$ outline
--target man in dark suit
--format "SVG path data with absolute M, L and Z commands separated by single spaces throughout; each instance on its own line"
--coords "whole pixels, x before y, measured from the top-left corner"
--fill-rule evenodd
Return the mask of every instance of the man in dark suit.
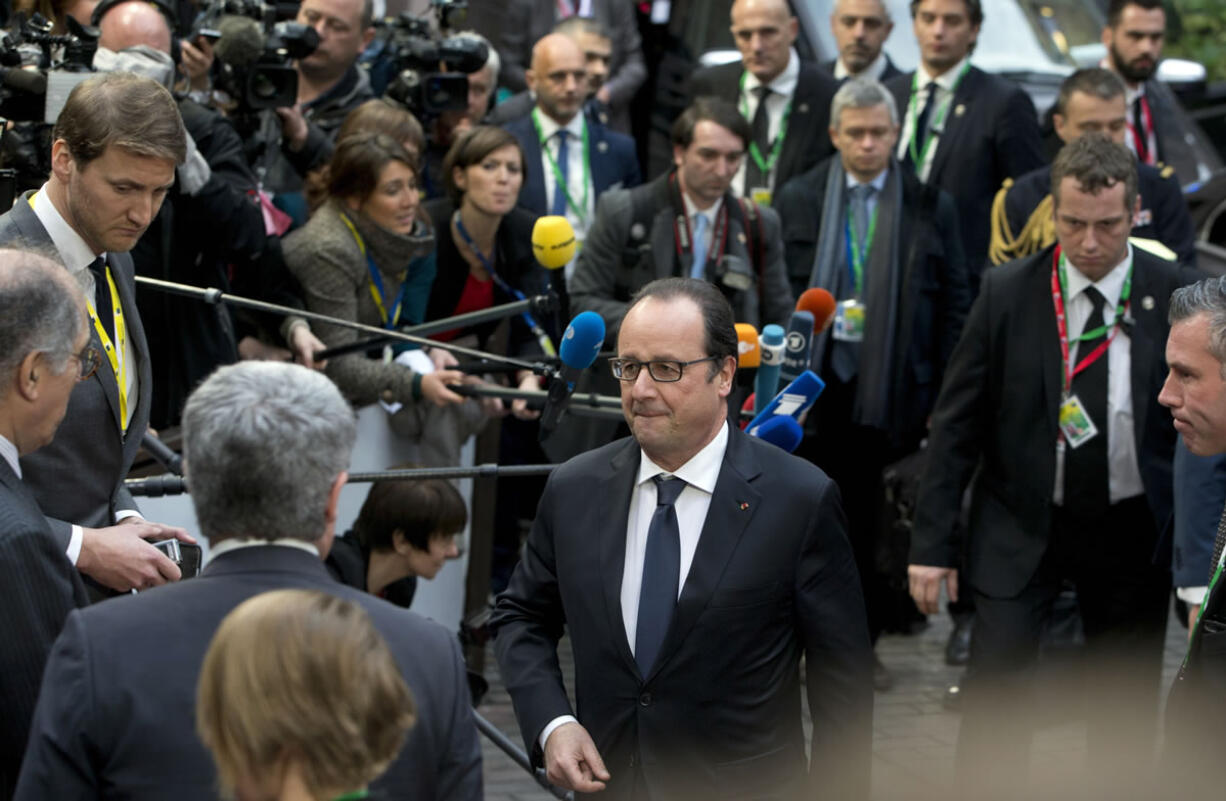
M 830 18 L 831 30 L 839 52 L 839 57 L 826 63 L 822 66 L 840 82 L 856 77 L 868 77 L 883 82 L 901 74 L 882 47 L 893 30 L 893 21 L 883 0 L 837 0 Z
M 582 110 L 587 94 L 585 57 L 577 43 L 565 34 L 555 33 L 542 38 L 533 49 L 532 65 L 526 76 L 537 103 L 531 113 L 505 125 L 506 130 L 515 136 L 524 152 L 524 179 L 519 196 L 519 205 L 538 215 L 550 214 L 564 216 L 572 223 L 579 244 L 585 240 L 598 199 L 607 190 L 637 186 L 641 180 L 633 139 L 610 130 Z M 574 272 L 568 264 L 567 276 Z
M 356 433 L 353 412 L 329 379 L 299 366 L 272 362 L 244 362 L 219 369 L 194 391 L 183 414 L 184 454 L 191 466 L 189 485 L 198 521 L 211 546 L 210 560 L 199 577 L 133 596 L 120 597 L 71 614 L 49 658 L 16 799 L 76 799 L 110 797 L 145 800 L 210 801 L 216 797 L 216 777 L 211 759 L 196 736 L 193 713 L 200 667 L 213 632 L 232 608 L 262 591 L 284 588 L 317 589 L 361 604 L 388 643 L 414 698 L 418 717 L 398 757 L 373 787 L 396 798 L 479 800 L 482 796 L 481 758 L 458 641 L 438 625 L 359 590 L 334 582 L 321 561 L 331 547 L 339 499 Z
M 74 389 L 65 421 L 51 444 L 21 460 L 26 483 L 49 520 L 57 543 L 79 569 L 105 586 L 118 591 L 147 587 L 179 578 L 178 566 L 144 540 L 177 537 L 192 541 L 181 529 L 144 521 L 123 483 L 147 428 L 151 387 L 148 347 L 135 302 L 133 265 L 128 253 L 155 216 L 186 153 L 183 123 L 171 94 L 154 81 L 123 72 L 95 76 L 73 88 L 53 132 L 52 173 L 40 191 L 25 194 L 0 220 L 0 244 L 40 252 L 61 263 L 85 292 L 90 308 L 92 344 L 105 356 L 99 369 Z
M 1029 255 L 1055 242 L 1054 221 L 1051 214 L 1051 191 L 1050 166 L 1043 166 L 1014 180 L 1008 178 L 993 201 L 989 255 L 992 264 L 998 264 Z M 1054 109 L 1053 122 L 1055 131 L 1062 142 L 1067 143 L 1090 131 L 1104 133 L 1117 143 L 1125 144 L 1128 132 L 1124 85 L 1116 75 L 1107 69 L 1096 67 L 1078 70 L 1063 81 Z M 1195 228 L 1173 168 L 1138 163 L 1138 185 L 1140 206 L 1133 224 L 1132 237 L 1155 240 L 1171 251 L 1180 262 L 1189 265 L 1195 265 Z
M 80 578 L 55 541 L 33 497 L 23 485 L 19 457 L 49 443 L 65 413 L 74 384 L 97 365 L 100 357 L 90 344 L 85 302 L 80 290 L 57 264 L 29 253 L 0 250 L 0 603 L 5 611 L 0 628 L 6 644 L 0 655 L 0 742 L 0 799 L 10 799 L 28 738 L 30 721 L 47 656 L 70 610 L 89 603 Z
M 965 257 L 970 271 L 972 290 L 978 290 L 979 276 L 988 254 L 990 201 L 1006 178 L 1016 178 L 1044 164 L 1033 102 L 1019 86 L 972 66 L 969 61 L 984 16 L 980 0 L 914 0 L 911 4 L 914 31 L 922 60 L 917 70 L 887 82 L 901 110 L 906 108 L 897 157 L 923 181 L 945 189 L 957 202 Z
M 870 652 L 858 579 L 845 532 L 837 488 L 819 469 L 744 434 L 725 419 L 738 353 L 732 308 L 709 282 L 678 278 L 652 282 L 640 291 L 621 326 L 612 372 L 620 379 L 623 411 L 633 435 L 573 459 L 551 475 L 523 558 L 494 611 L 497 657 L 528 749 L 553 782 L 585 793 L 603 789 L 610 798 L 724 799 L 813 797 L 862 798 L 867 795 L 871 717 Z M 577 719 L 565 691 L 555 649 L 566 626 L 575 656 Z M 813 728 L 811 760 L 807 765 L 801 726 L 798 660 L 803 651 Z
M 794 47 L 799 25 L 785 0 L 736 0 L 731 7 L 731 30 L 743 60 L 701 70 L 692 77 L 690 97 L 716 96 L 734 104 L 751 124 L 751 142 L 744 161 L 733 182 L 734 193 L 770 206 L 773 193 L 792 177 L 808 169 L 833 152 L 825 134 L 831 98 L 839 84 L 817 64 L 802 63 Z
M 920 483 L 909 567 L 912 592 L 922 611 L 934 611 L 944 582 L 953 596 L 959 558 L 952 536 L 966 485 L 976 472 L 966 537 L 965 578 L 975 601 L 975 631 L 957 756 L 963 775 L 1012 789 L 1025 773 L 1035 665 L 1042 622 L 1065 581 L 1074 583 L 1086 635 L 1087 682 L 1088 744 L 1096 778 L 1127 783 L 1150 757 L 1170 585 L 1167 527 L 1171 518 L 1174 433 L 1156 399 L 1167 369 L 1162 350 L 1167 335 L 1166 308 L 1171 292 L 1197 275 L 1130 246 L 1127 239 L 1137 198 L 1135 160 L 1127 149 L 1098 134 L 1087 134 L 1064 148 L 1051 169 L 1058 246 L 989 271 L 950 363 L 932 419 L 928 470 Z
M 1212 555 L 1199 563 L 1200 581 L 1209 581 L 1208 593 L 1194 626 L 1189 648 L 1167 702 L 1164 766 L 1171 773 L 1163 778 L 1188 792 L 1213 794 L 1220 786 L 1220 726 L 1226 706 L 1226 661 L 1222 644 L 1226 629 L 1226 591 L 1222 579 L 1222 555 L 1226 547 L 1226 513 L 1219 519 Z M 1159 403 L 1169 408 L 1186 448 L 1196 459 L 1226 454 L 1226 355 L 1221 347 L 1226 338 L 1226 287 L 1219 276 L 1176 291 L 1170 301 L 1171 330 L 1166 345 L 1166 358 L 1171 370 L 1159 396 Z M 1216 487 L 1210 492 L 1221 497 Z
M 833 100 L 829 135 L 839 154 L 789 182 L 777 197 L 791 288 L 797 296 L 812 286 L 827 289 L 839 302 L 834 322 L 813 344 L 812 367 L 827 384 L 809 418 L 809 432 L 798 454 L 813 461 L 838 483 L 848 517 L 851 539 L 866 596 L 870 633 L 875 641 L 889 620 L 890 590 L 876 563 L 885 466 L 915 451 L 926 434 L 927 420 L 971 300 L 953 200 L 937 187 L 920 183 L 909 171 L 900 170 L 892 155 L 900 127 L 892 95 L 872 78 L 857 78 L 843 84 Z M 884 667 L 877 667 L 879 689 L 889 684 Z

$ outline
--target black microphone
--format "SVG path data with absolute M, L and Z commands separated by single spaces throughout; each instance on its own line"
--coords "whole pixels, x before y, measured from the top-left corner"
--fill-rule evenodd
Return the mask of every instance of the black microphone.
M 147 431 L 142 438 L 142 447 L 159 463 L 176 476 L 183 476 L 182 457 L 151 432 Z
M 188 492 L 186 480 L 180 476 L 158 476 L 144 479 L 130 479 L 125 481 L 125 486 L 131 495 L 142 497 L 161 497 L 165 495 L 173 495 L 184 494 Z
M 559 353 L 563 366 L 551 382 L 547 399 L 540 421 L 540 441 L 545 440 L 555 428 L 573 393 L 579 377 L 595 360 L 605 339 L 606 330 L 603 318 L 593 311 L 585 311 L 573 318 L 563 336 Z
M 46 93 L 47 85 L 47 79 L 45 75 L 38 71 L 12 67 L 0 67 L 0 83 L 7 87 L 33 95 L 42 95 Z

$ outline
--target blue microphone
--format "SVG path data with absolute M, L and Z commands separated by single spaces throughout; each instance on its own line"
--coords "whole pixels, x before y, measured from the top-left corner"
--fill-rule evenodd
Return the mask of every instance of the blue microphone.
M 776 415 L 767 420 L 755 430 L 753 436 L 773 444 L 792 454 L 803 440 L 803 429 L 797 420 L 787 415 Z
M 799 422 L 800 416 L 812 406 L 825 387 L 824 383 L 813 371 L 806 370 L 773 399 L 746 427 L 746 432 L 752 436 L 757 436 L 757 429 L 773 418 L 780 416 L 786 416 Z
M 597 312 L 585 311 L 573 318 L 564 333 L 559 350 L 559 355 L 562 365 L 551 381 L 548 395 L 540 420 L 540 441 L 546 439 L 556 427 L 562 413 L 566 408 L 580 376 L 595 360 L 605 339 L 606 330 L 604 320 Z
M 792 382 L 810 367 L 810 349 L 814 326 L 814 316 L 810 311 L 796 310 L 791 316 L 787 333 L 781 373 L 782 382 Z
M 785 341 L 785 331 L 780 325 L 770 324 L 763 328 L 759 338 L 761 354 L 759 366 L 755 378 L 755 413 L 760 414 L 777 391 L 782 363 Z

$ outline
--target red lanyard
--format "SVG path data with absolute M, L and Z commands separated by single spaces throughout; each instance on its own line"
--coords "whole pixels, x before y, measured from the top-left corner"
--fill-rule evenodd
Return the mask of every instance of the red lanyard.
M 1132 121 L 1128 120 L 1126 124 L 1133 136 L 1135 151 L 1141 161 L 1151 166 L 1156 163 L 1156 143 L 1152 137 L 1153 125 L 1151 111 L 1146 97 L 1142 95 L 1139 99 L 1141 108 L 1141 116 L 1144 130 L 1138 130 Z
M 1074 377 L 1087 368 L 1106 353 L 1111 343 L 1120 329 L 1120 320 L 1127 311 L 1130 302 L 1127 296 L 1122 298 L 1122 312 L 1118 308 L 1110 335 L 1070 369 L 1069 354 L 1070 350 L 1062 287 L 1060 264 L 1061 258 L 1061 249 L 1059 245 L 1054 248 L 1051 280 L 1053 302 L 1062 356 L 1063 395 L 1067 396 Z
M 676 173 L 669 178 L 674 192 L 674 205 L 677 212 L 674 222 L 674 242 L 677 255 L 679 259 L 685 254 L 692 253 L 693 233 L 681 194 L 680 189 L 676 184 Z M 714 223 L 712 243 L 718 250 L 708 249 L 708 264 L 712 259 L 717 265 L 725 254 L 728 236 L 728 199 L 726 196 Z

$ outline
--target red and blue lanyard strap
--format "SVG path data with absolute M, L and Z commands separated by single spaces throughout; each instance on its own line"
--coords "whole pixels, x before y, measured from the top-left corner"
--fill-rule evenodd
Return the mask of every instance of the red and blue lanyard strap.
M 524 294 L 519 290 L 511 286 L 497 273 L 491 260 L 479 248 L 463 223 L 458 209 L 452 216 L 457 230 L 470 250 L 475 254 L 483 267 L 489 274 L 495 283 L 504 293 L 521 301 L 526 299 Z M 557 355 L 555 347 L 548 335 L 530 312 L 524 311 L 520 314 L 525 324 L 531 331 L 545 355 L 552 358 Z
M 1104 340 L 1074 366 L 1070 364 L 1070 351 L 1064 297 L 1067 292 L 1066 261 L 1058 244 L 1054 251 L 1051 283 L 1054 307 L 1062 356 L 1062 397 L 1068 397 L 1073 378 L 1104 355 L 1120 329 L 1120 324 L 1127 314 L 1130 307 L 1132 268 L 1130 264 L 1115 312 L 1114 320 L 1085 331 L 1073 340 L 1077 342 L 1087 341 L 1106 336 Z
M 913 130 L 908 146 L 911 158 L 917 174 L 921 172 L 939 132 L 943 131 L 943 127 L 956 92 L 961 82 L 971 67 L 969 59 L 960 71 L 946 99 L 934 113 L 934 119 L 930 120 L 929 128 L 922 145 L 917 148 L 917 141 L 921 135 L 918 124 L 920 111 L 917 107 L 918 88 L 918 71 L 913 74 L 912 85 L 908 109 L 908 114 L 913 121 Z M 934 91 L 939 91 L 939 86 Z
M 852 224 L 853 210 L 852 205 L 849 201 L 847 208 L 846 231 L 847 261 L 848 271 L 853 283 L 854 297 L 859 298 L 863 296 L 863 284 L 864 268 L 868 260 L 875 233 L 877 221 L 877 213 L 881 204 L 875 204 L 871 212 L 864 242 L 857 242 L 855 236 Z
M 405 279 L 407 275 L 407 270 L 402 272 L 400 277 L 401 286 L 396 298 L 391 314 L 388 313 L 383 300 L 385 290 L 380 271 L 366 248 L 362 238 L 354 225 L 345 214 L 341 213 L 340 218 L 349 229 L 361 253 L 366 260 L 370 279 L 368 286 L 370 293 L 379 312 L 384 327 L 389 330 L 393 330 L 398 326 L 406 295 L 407 285 Z
M 1142 161 L 1152 166 L 1156 161 L 1155 147 L 1151 141 L 1150 135 L 1153 130 L 1153 123 L 1151 111 L 1146 96 L 1141 94 L 1140 98 L 1141 114 L 1144 130 L 1138 130 L 1131 118 L 1127 120 L 1126 124 L 1133 137 L 1135 152 Z M 1140 157 L 1144 150 L 1144 158 Z
M 764 177 L 769 175 L 776 165 L 781 153 L 783 144 L 786 137 L 792 106 L 792 102 L 790 98 L 784 108 L 777 135 L 771 145 L 769 156 L 765 158 L 759 148 L 757 142 L 751 141 L 749 148 L 749 154 L 761 172 Z M 743 117 L 749 120 L 747 96 L 745 86 L 747 73 L 743 72 L 739 82 L 740 112 Z M 767 100 L 765 96 L 758 101 L 762 104 Z
M 569 188 L 558 163 L 550 149 L 541 129 L 538 109 L 534 108 L 530 115 L 543 153 L 551 166 L 555 179 L 555 191 L 561 191 L 569 208 L 582 223 L 586 222 L 591 189 L 590 170 L 590 149 L 589 128 L 585 120 L 581 139 L 583 171 L 583 195 L 581 204 L 575 202 L 570 193 Z
M 679 260 L 686 255 L 692 255 L 693 233 L 677 181 L 675 171 L 669 179 L 673 194 L 674 206 L 676 213 L 674 221 L 674 243 L 677 256 Z M 729 201 L 726 197 L 715 220 L 712 232 L 712 248 L 708 248 L 707 263 L 719 264 L 725 255 L 728 238 Z

